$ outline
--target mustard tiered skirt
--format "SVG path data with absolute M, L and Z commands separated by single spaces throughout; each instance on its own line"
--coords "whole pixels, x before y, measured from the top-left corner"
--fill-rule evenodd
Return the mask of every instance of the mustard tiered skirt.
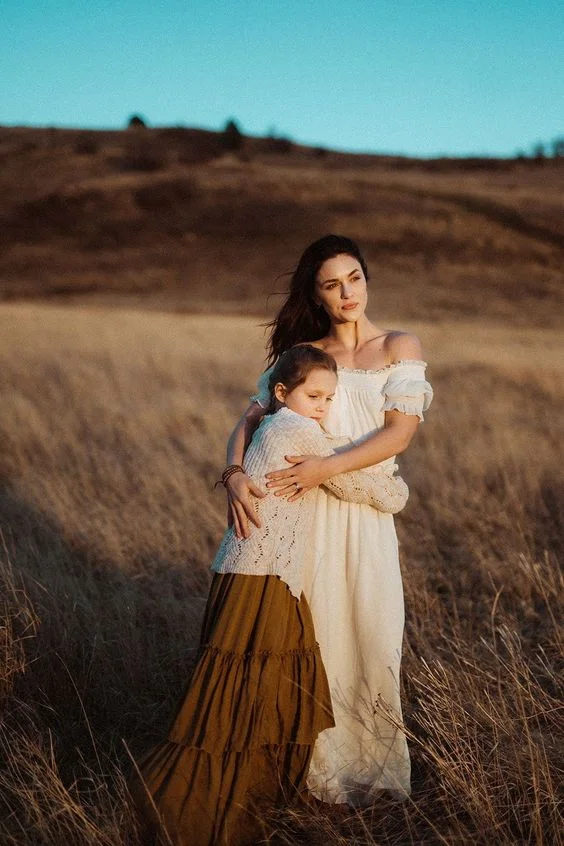
M 164 828 L 174 846 L 238 846 L 253 842 L 265 833 L 264 809 L 292 800 L 303 792 L 315 741 L 319 732 L 334 725 L 329 689 L 309 608 L 303 594 L 299 602 L 278 577 L 235 574 L 214 574 L 202 629 L 199 658 L 188 688 L 165 741 L 153 749 L 139 764 L 144 785 L 134 774 L 130 786 L 141 816 L 157 838 Z

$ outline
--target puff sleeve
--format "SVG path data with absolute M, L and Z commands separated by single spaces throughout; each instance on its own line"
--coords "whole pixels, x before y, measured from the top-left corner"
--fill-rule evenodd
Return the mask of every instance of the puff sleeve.
M 270 402 L 269 381 L 274 365 L 273 365 L 261 374 L 258 381 L 256 392 L 249 397 L 249 401 L 257 403 L 261 408 L 266 409 Z
M 427 410 L 433 398 L 433 389 L 425 377 L 426 362 L 414 360 L 406 360 L 397 363 L 390 367 L 390 374 L 384 386 L 384 411 L 396 410 L 411 415 L 416 415 L 423 421 L 423 412 Z

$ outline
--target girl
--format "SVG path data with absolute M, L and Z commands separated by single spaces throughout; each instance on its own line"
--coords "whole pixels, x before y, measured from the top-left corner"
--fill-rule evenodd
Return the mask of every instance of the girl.
M 288 800 L 303 792 L 314 743 L 319 733 L 334 724 L 330 694 L 308 604 L 302 592 L 303 564 L 309 544 L 317 489 L 311 491 L 296 504 L 265 490 L 264 475 L 284 463 L 284 455 L 295 450 L 325 456 L 350 448 L 350 439 L 333 439 L 320 427 L 334 396 L 337 381 L 335 360 L 323 351 L 306 345 L 294 348 L 281 357 L 269 378 L 269 407 L 245 455 L 243 466 L 229 466 L 223 474 L 224 481 L 243 472 L 260 488 L 261 498 L 256 498 L 256 513 L 262 525 L 249 540 L 240 539 L 232 526 L 226 532 L 212 566 L 214 573 L 203 624 L 199 656 L 190 684 L 165 741 L 152 750 L 139 766 L 142 780 L 132 779 L 132 791 L 144 817 L 154 830 L 162 826 L 173 843 L 185 846 L 250 843 L 262 831 L 261 815 L 266 805 Z M 395 465 L 389 463 L 358 472 L 336 475 L 326 482 L 328 495 L 393 513 L 404 506 L 408 493 L 404 481 L 392 475 Z

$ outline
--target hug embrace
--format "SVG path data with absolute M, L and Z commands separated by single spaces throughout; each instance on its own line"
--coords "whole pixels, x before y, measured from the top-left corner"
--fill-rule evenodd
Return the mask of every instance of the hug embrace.
M 311 244 L 304 252 L 293 275 L 289 295 L 270 326 L 269 365 L 229 441 L 223 481 L 228 494 L 230 522 L 212 565 L 213 576 L 205 612 L 197 663 L 164 740 L 139 762 L 129 784 L 141 819 L 156 841 L 181 846 L 243 846 L 268 834 L 265 819 L 267 808 L 287 803 L 315 801 L 370 806 L 383 791 L 401 801 L 410 791 L 410 765 L 400 703 L 400 667 L 404 620 L 403 593 L 393 515 L 403 508 L 409 495 L 405 482 L 396 473 L 395 456 L 407 448 L 432 398 L 418 339 L 407 333 L 381 328 L 366 318 L 368 270 L 358 246 L 348 238 L 330 235 Z

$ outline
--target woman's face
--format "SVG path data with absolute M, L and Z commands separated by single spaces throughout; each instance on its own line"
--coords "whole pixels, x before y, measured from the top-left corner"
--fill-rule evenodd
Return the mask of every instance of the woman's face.
M 320 422 L 326 414 L 332 401 L 337 386 L 337 377 L 333 372 L 318 367 L 311 370 L 303 383 L 297 386 L 293 390 L 288 392 L 282 383 L 277 383 L 274 390 L 276 398 L 293 411 L 301 415 Z
M 341 254 L 324 262 L 318 272 L 313 297 L 316 304 L 322 306 L 333 323 L 341 323 L 356 322 L 365 311 L 367 302 L 367 282 L 360 264 L 355 258 L 347 254 Z

